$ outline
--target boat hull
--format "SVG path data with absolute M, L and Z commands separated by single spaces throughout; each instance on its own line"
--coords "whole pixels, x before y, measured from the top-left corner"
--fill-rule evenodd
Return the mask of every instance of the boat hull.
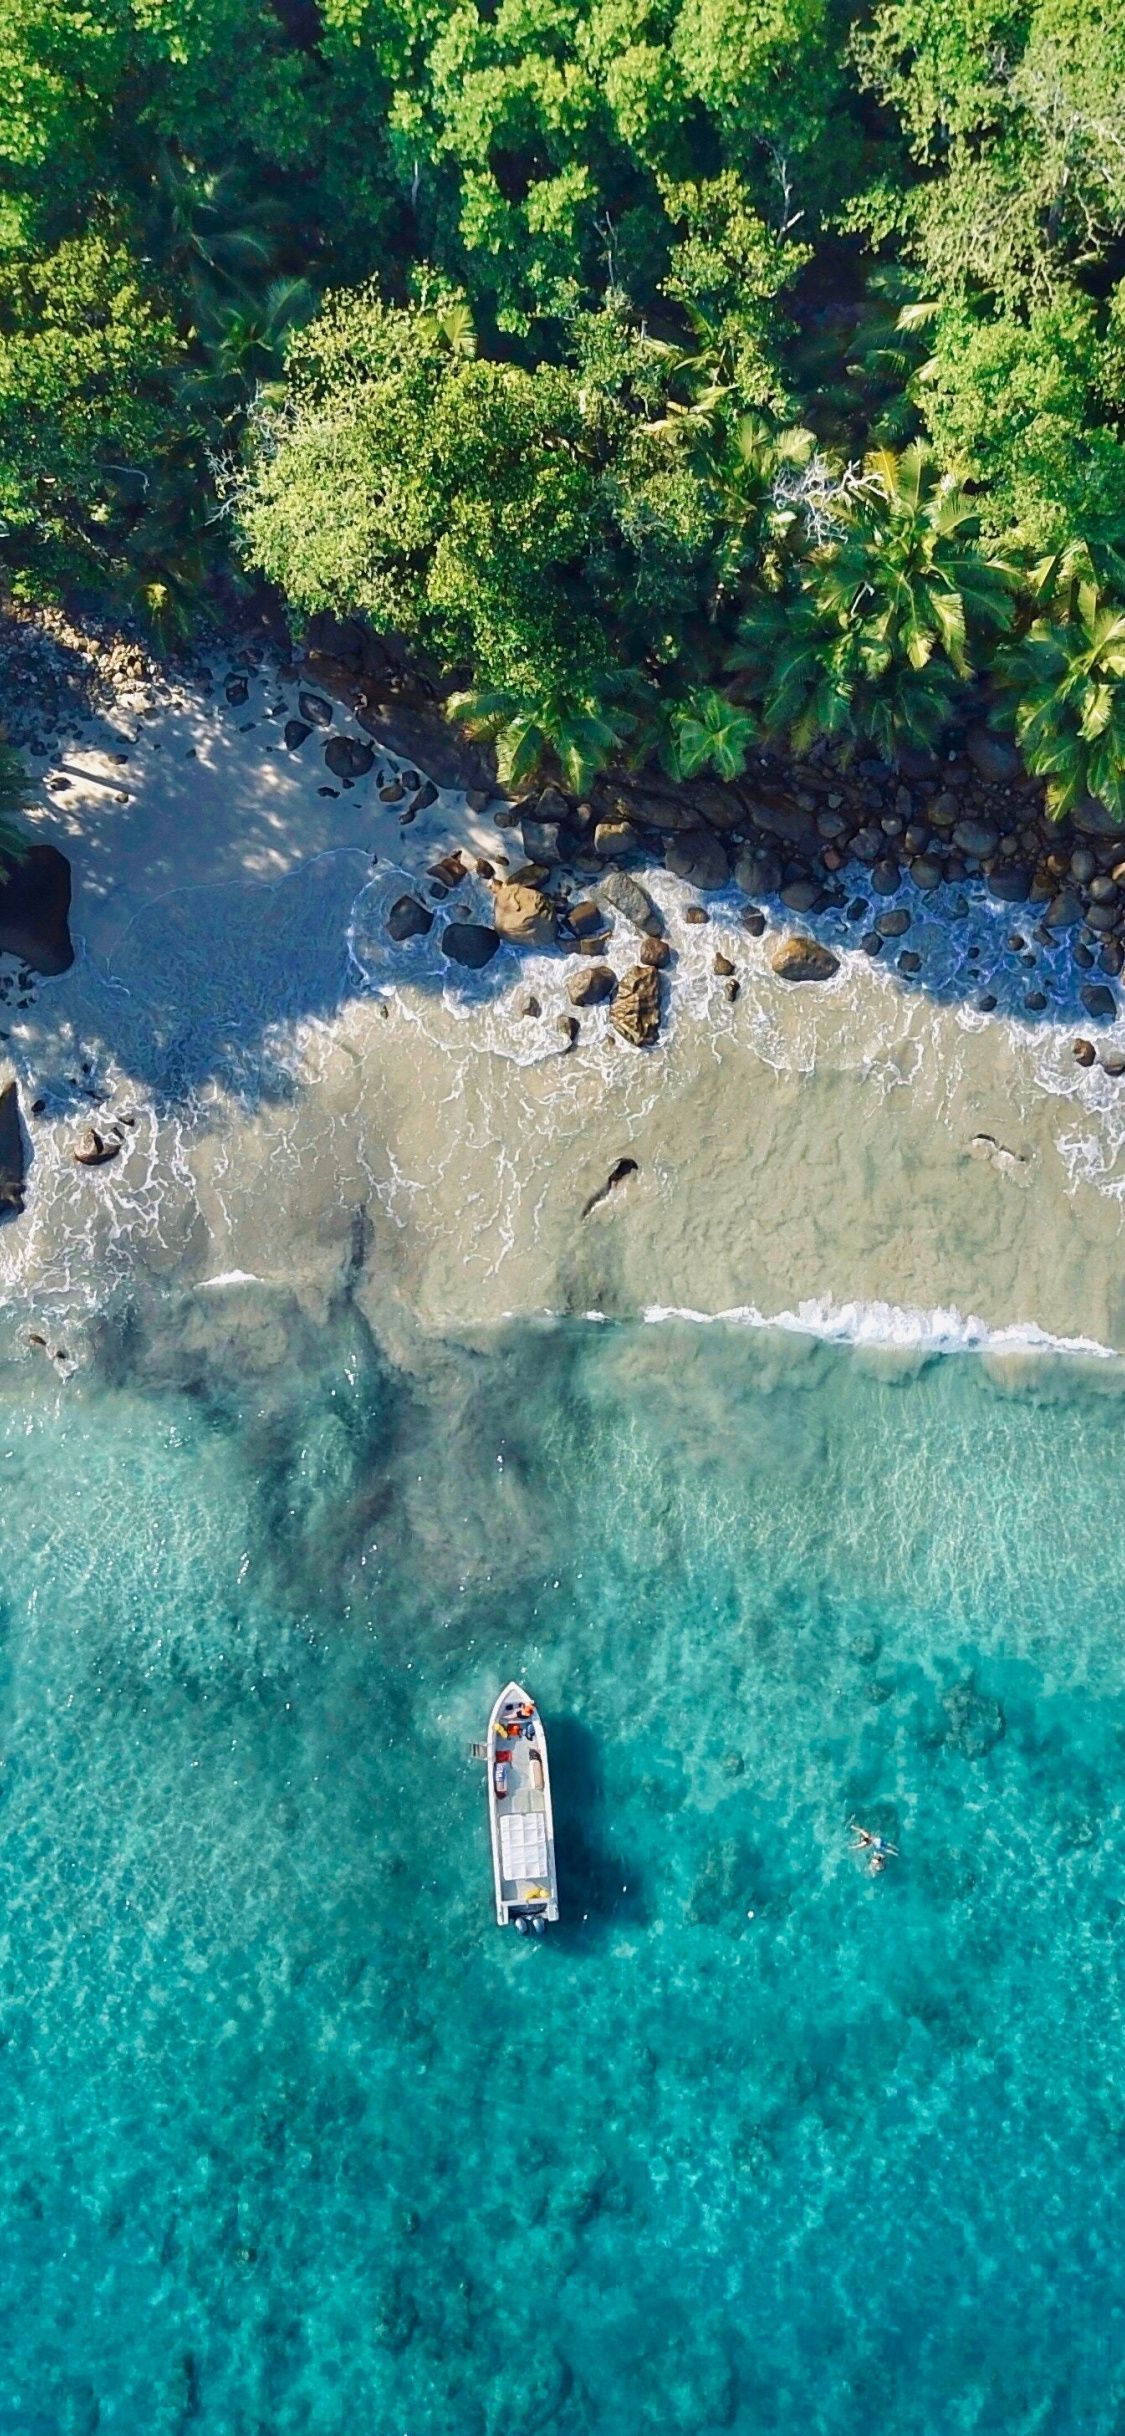
M 546 1738 L 538 1708 L 521 1685 L 511 1681 L 500 1694 L 489 1717 L 487 1785 L 497 1924 L 537 1932 L 559 1917 L 552 1800 Z

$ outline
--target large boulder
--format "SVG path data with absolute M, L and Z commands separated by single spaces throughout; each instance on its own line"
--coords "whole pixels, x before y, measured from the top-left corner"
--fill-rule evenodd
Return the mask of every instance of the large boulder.
M 1022 765 L 1016 748 L 983 725 L 971 727 L 966 737 L 965 748 L 967 756 L 980 777 L 988 784 L 1012 785 L 1020 778 Z
M 325 748 L 324 758 L 327 767 L 333 775 L 343 778 L 358 778 L 370 773 L 374 759 L 374 747 L 370 744 L 343 734 L 338 734 L 331 737 Z
M 1050 929 L 1063 929 L 1077 926 L 1083 920 L 1085 909 L 1081 900 L 1073 890 L 1063 888 L 1051 899 L 1043 916 L 1044 924 Z
M 999 833 L 993 824 L 973 818 L 966 818 L 957 821 L 953 828 L 952 837 L 954 846 L 965 855 L 980 859 L 990 856 L 995 852 L 999 839 Z
M 773 951 L 770 960 L 773 971 L 780 977 L 791 982 L 817 981 L 822 982 L 831 979 L 839 969 L 839 958 L 826 946 L 808 935 L 791 933 L 781 940 Z
M 567 981 L 567 994 L 572 1004 L 579 1008 L 603 1003 L 614 995 L 617 985 L 617 976 L 611 968 L 603 963 L 589 962 Z
M 554 943 L 557 926 L 556 911 L 551 901 L 539 888 L 511 880 L 495 886 L 493 892 L 493 924 L 502 937 L 524 946 L 546 946 Z
M 727 851 L 717 835 L 710 830 L 694 829 L 672 837 L 665 851 L 665 862 L 669 871 L 693 888 L 706 893 L 721 890 L 727 886 L 731 874 Z
M 1087 1012 L 1097 1020 L 1112 1020 L 1117 1013 L 1117 1003 L 1112 989 L 1103 982 L 1084 985 L 1079 992 L 1080 999 Z
M 696 824 L 696 816 L 682 794 L 642 786 L 602 785 L 598 795 L 598 820 L 623 819 L 636 826 L 664 833 L 674 833 L 690 829 Z
M 793 806 L 773 806 L 754 802 L 751 806 L 752 819 L 756 827 L 805 852 L 815 852 L 820 842 L 815 816 L 801 808 Z
M 68 922 L 71 897 L 71 871 L 68 859 L 54 845 L 34 844 L 0 882 L 0 952 L 19 957 L 30 969 L 43 975 L 58 975 L 71 967 L 75 957 Z
M 996 866 L 987 876 L 987 886 L 990 894 L 1001 901 L 1009 903 L 1025 903 L 1030 895 L 1033 875 L 1029 867 L 1018 862 Z
M 397 943 L 402 943 L 416 936 L 423 936 L 431 929 L 434 917 L 432 911 L 411 894 L 405 894 L 395 901 L 387 914 L 387 928 L 390 938 Z
M 601 903 L 618 913 L 638 930 L 652 936 L 660 936 L 663 930 L 663 921 L 658 908 L 644 887 L 630 875 L 619 871 L 609 871 L 599 883 L 598 896 Z
M 484 967 L 497 952 L 501 944 L 498 932 L 491 926 L 468 922 L 454 922 L 446 925 L 441 938 L 442 953 L 450 960 L 469 970 L 478 970 Z
M 782 885 L 783 873 L 779 859 L 773 853 L 744 848 L 738 856 L 735 868 L 735 877 L 738 887 L 751 896 L 776 894 Z
M 0 1084 L 0 1212 L 20 1213 L 23 1209 L 26 1168 L 26 1155 L 20 1115 L 17 1084 L 13 1078 Z
M 610 1021 L 615 1031 L 630 1044 L 642 1048 L 653 1044 L 658 1037 L 660 1025 L 660 986 L 658 973 L 649 966 L 638 964 L 627 971 L 620 981 L 610 1007 Z
M 493 791 L 493 775 L 484 751 L 438 714 L 413 709 L 405 705 L 375 709 L 360 704 L 355 713 L 357 723 L 382 747 L 444 788 L 467 788 Z

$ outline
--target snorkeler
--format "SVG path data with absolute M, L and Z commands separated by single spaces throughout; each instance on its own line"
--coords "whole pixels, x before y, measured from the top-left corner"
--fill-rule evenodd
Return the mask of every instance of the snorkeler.
M 853 1817 L 848 1824 L 855 1838 L 852 1851 L 868 1853 L 868 1874 L 877 1875 L 884 1873 L 888 1857 L 898 1857 L 898 1849 L 881 1836 L 861 1826 Z

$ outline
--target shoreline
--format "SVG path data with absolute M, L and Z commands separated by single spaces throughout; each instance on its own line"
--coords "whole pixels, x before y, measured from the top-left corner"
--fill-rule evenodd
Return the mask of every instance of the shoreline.
M 1125 1353 L 1125 1298 L 1115 1277 L 1125 1192 L 1125 1085 L 1072 1057 L 1080 973 L 1067 996 L 1064 948 L 1041 950 L 1061 1019 L 980 1013 L 967 1002 L 966 980 L 992 971 L 1020 986 L 1021 957 L 1004 942 L 1018 909 L 979 904 L 953 922 L 907 882 L 901 897 L 924 974 L 908 978 L 856 948 L 838 909 L 801 917 L 771 898 L 760 938 L 747 931 L 733 891 L 699 895 L 667 869 L 636 865 L 672 949 L 660 1045 L 640 1052 L 616 1041 L 604 1007 L 582 1008 L 575 1046 L 560 1033 L 575 956 L 504 949 L 481 973 L 450 972 L 434 936 L 391 944 L 386 910 L 405 888 L 438 908 L 429 869 L 455 843 L 499 869 L 512 835 L 458 788 L 403 784 L 404 761 L 380 747 L 368 775 L 326 788 L 321 747 L 349 724 L 339 707 L 292 752 L 280 736 L 306 685 L 216 659 L 213 688 L 139 680 L 48 763 L 33 832 L 73 860 L 76 965 L 2 1018 L 26 1105 L 48 1102 L 33 1128 L 27 1212 L 0 1227 L 0 1303 L 17 1326 L 71 1329 L 120 1293 L 203 1289 L 235 1273 L 287 1286 L 311 1314 L 325 1309 L 345 1272 L 366 1316 L 441 1331 L 560 1311 L 624 1317 L 673 1310 L 895 1344 L 973 1343 Z M 73 1132 L 94 1091 L 108 1110 L 130 1104 L 138 1121 L 122 1156 L 92 1175 L 72 1165 Z M 811 929 L 840 959 L 828 983 L 784 983 L 768 962 L 781 928 Z M 470 870 L 442 908 L 481 921 L 488 907 L 487 880 Z M 619 919 L 607 947 L 615 971 L 634 960 L 639 938 Z M 606 1176 L 624 1155 L 638 1171 L 606 1194 Z M 530 991 L 543 1010 L 535 1019 L 516 1011 Z

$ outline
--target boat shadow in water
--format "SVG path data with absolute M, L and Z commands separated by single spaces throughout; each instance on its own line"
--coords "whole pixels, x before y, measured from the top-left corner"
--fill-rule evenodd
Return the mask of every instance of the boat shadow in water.
M 577 1716 L 555 1713 L 547 1720 L 560 1908 L 559 1922 L 550 1932 L 552 1939 L 586 1939 L 608 1925 L 641 1925 L 648 1916 L 643 1880 L 611 1829 L 600 1738 Z

